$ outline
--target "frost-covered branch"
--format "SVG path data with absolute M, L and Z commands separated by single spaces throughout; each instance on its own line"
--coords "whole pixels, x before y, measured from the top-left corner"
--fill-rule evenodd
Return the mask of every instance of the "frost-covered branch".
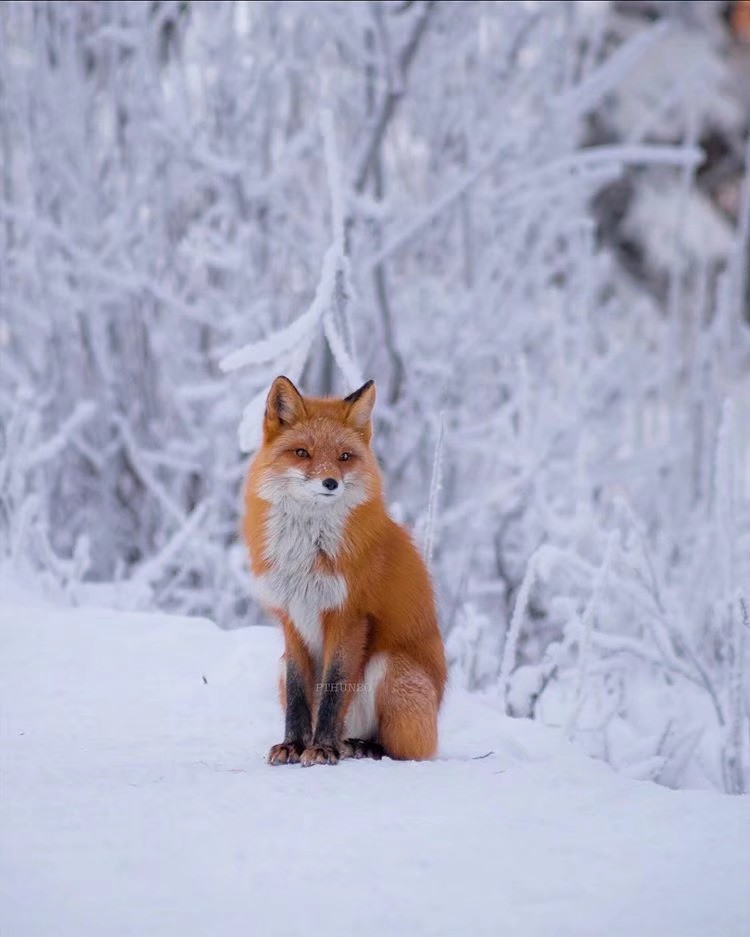
M 334 359 L 349 385 L 355 387 L 362 383 L 362 374 L 342 336 L 349 333 L 347 318 L 352 289 L 345 239 L 345 204 L 341 169 L 335 142 L 333 120 L 330 111 L 324 111 L 321 122 L 325 150 L 331 205 L 332 227 L 332 241 L 324 256 L 320 277 L 312 303 L 305 312 L 289 326 L 262 341 L 249 344 L 220 360 L 220 368 L 226 373 L 248 365 L 273 362 L 277 371 L 284 370 L 295 381 L 302 372 L 320 324 Z M 257 444 L 259 427 L 266 395 L 265 386 L 245 408 L 240 426 L 240 448 L 250 452 Z

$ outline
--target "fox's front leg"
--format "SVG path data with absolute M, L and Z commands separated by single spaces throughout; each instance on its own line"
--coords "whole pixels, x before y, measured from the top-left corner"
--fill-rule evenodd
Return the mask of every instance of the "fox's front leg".
M 340 748 L 340 741 L 345 691 L 344 675 L 340 660 L 336 659 L 324 671 L 322 685 L 320 689 L 314 735 L 310 745 L 302 752 L 300 760 L 303 766 L 310 766 L 314 764 L 337 764 L 341 755 Z
M 321 685 L 316 688 L 317 708 L 314 720 L 314 731 L 311 743 L 302 753 L 300 761 L 303 766 L 318 764 L 336 765 L 342 756 L 343 723 L 347 708 L 351 701 L 353 682 L 363 659 L 367 630 L 366 620 L 353 620 L 344 613 L 328 615 L 325 624 L 324 662 Z
M 298 763 L 303 752 L 310 744 L 312 739 L 312 717 L 311 713 L 312 679 L 309 657 L 292 635 L 291 640 L 287 640 L 285 658 L 285 672 L 282 689 L 282 701 L 285 712 L 285 728 L 284 741 L 272 746 L 267 757 L 268 764 L 274 765 Z

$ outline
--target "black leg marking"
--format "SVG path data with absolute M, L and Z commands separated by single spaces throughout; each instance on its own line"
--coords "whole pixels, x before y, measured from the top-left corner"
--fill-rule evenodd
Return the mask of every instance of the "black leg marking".
M 301 675 L 293 663 L 286 662 L 286 693 L 285 738 L 283 743 L 272 746 L 266 760 L 273 765 L 298 763 L 303 752 L 309 744 L 312 735 L 310 707 Z
M 307 746 L 312 736 L 311 713 L 303 679 L 298 669 L 293 663 L 287 662 L 286 669 L 286 695 L 285 742 L 300 742 Z
M 338 662 L 334 662 L 325 673 L 312 743 L 303 753 L 300 760 L 303 767 L 315 764 L 336 764 L 340 757 L 339 728 L 340 714 L 344 691 L 342 680 L 343 672 Z
M 334 661 L 326 673 L 320 698 L 313 742 L 319 744 L 333 744 L 337 741 L 339 717 L 343 696 L 342 670 L 338 662 Z

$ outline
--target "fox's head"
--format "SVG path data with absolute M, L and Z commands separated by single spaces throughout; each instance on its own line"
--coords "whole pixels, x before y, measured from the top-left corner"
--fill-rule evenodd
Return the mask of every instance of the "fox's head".
M 263 428 L 263 447 L 259 454 L 263 467 L 258 494 L 272 502 L 288 499 L 324 510 L 334 507 L 352 507 L 376 495 L 379 487 L 379 475 L 374 455 L 370 447 L 372 434 L 371 417 L 376 398 L 375 386 L 372 379 L 343 399 L 303 397 L 288 377 L 280 376 L 275 379 L 267 397 Z

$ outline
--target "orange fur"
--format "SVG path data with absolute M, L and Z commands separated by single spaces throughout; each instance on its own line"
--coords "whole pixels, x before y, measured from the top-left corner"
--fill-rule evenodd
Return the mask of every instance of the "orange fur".
M 274 560 L 269 555 L 271 502 L 264 486 L 286 473 L 301 478 L 300 484 L 316 485 L 322 478 L 333 479 L 345 489 L 348 481 L 362 489 L 362 497 L 344 516 L 339 546 L 334 555 L 319 550 L 309 572 L 342 579 L 346 596 L 340 606 L 322 611 L 320 618 L 323 651 L 316 657 L 295 623 L 288 608 L 270 598 L 266 606 L 281 622 L 285 639 L 285 660 L 302 673 L 315 728 L 317 699 L 314 686 L 335 662 L 346 686 L 338 731 L 341 738 L 344 718 L 370 663 L 377 654 L 385 669 L 374 700 L 378 726 L 374 737 L 393 758 L 422 759 L 434 756 L 437 745 L 437 717 L 446 679 L 444 650 L 438 627 L 432 586 L 424 562 L 406 530 L 389 518 L 383 499 L 380 473 L 370 445 L 374 385 L 368 384 L 349 400 L 301 397 L 288 379 L 277 378 L 268 394 L 263 443 L 250 466 L 246 489 L 243 531 L 249 549 L 252 572 L 259 578 L 274 572 Z M 343 452 L 351 454 L 347 461 L 340 461 Z M 282 685 L 282 706 L 287 703 Z

